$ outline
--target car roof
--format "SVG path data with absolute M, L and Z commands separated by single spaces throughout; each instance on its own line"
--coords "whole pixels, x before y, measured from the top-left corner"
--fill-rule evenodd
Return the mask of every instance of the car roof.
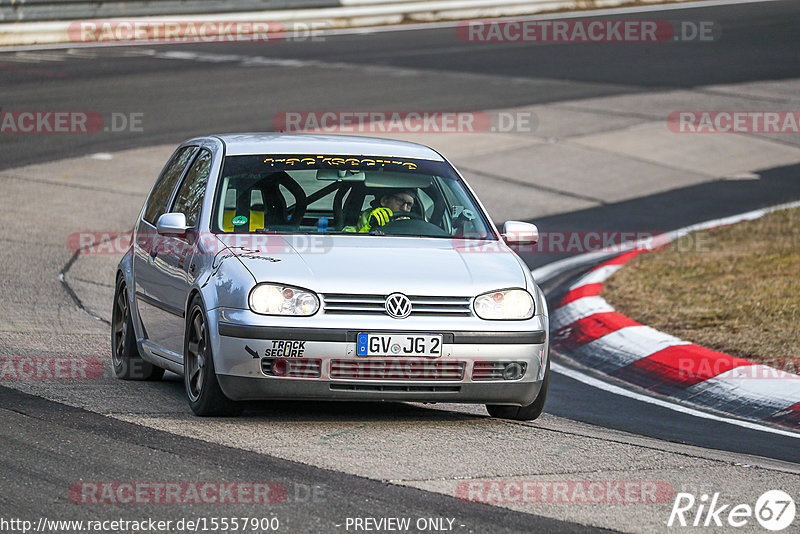
M 403 141 L 357 136 L 310 134 L 259 133 L 213 135 L 224 142 L 226 155 L 279 154 L 318 154 L 357 155 L 391 157 L 400 157 L 438 161 L 444 161 L 443 157 L 436 151 L 424 145 Z

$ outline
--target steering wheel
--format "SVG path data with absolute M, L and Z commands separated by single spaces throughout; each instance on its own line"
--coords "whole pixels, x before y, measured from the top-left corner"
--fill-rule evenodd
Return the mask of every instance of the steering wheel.
M 409 219 L 424 220 L 420 214 L 413 212 L 397 212 L 392 215 L 390 222 Z
M 429 236 L 433 237 L 440 236 L 450 236 L 446 231 L 432 223 L 425 221 L 419 214 L 411 212 L 405 212 L 393 215 L 392 219 L 386 224 L 380 227 L 381 231 L 387 235 L 400 235 Z

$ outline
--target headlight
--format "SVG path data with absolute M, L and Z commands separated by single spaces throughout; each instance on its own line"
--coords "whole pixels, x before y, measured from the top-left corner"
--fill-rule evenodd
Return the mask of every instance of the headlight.
M 249 305 L 252 311 L 259 314 L 274 315 L 309 316 L 316 313 L 319 308 L 319 300 L 314 293 L 298 288 L 274 284 L 262 283 L 251 290 L 249 297 Z
M 527 291 L 520 289 L 509 289 L 490 292 L 476 297 L 474 305 L 474 309 L 476 314 L 483 319 L 492 320 L 516 320 L 527 319 L 533 316 L 535 308 L 533 298 Z

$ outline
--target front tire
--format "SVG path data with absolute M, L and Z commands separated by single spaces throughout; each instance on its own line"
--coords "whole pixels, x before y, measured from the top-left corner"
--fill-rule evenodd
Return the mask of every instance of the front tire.
M 111 330 L 112 352 L 112 362 L 114 371 L 117 378 L 128 380 L 146 380 L 153 381 L 160 380 L 164 374 L 164 369 L 142 359 L 137 346 L 133 324 L 130 303 L 124 277 L 120 274 L 117 279 L 112 313 Z
M 207 321 L 202 301 L 199 297 L 195 297 L 190 306 L 185 331 L 184 354 L 184 383 L 187 396 L 192 411 L 199 416 L 235 416 L 241 414 L 242 406 L 226 397 L 219 386 L 214 366 Z
M 550 366 L 549 356 L 548 358 L 545 375 L 541 389 L 535 400 L 530 405 L 524 406 L 495 405 L 489 404 L 486 405 L 487 410 L 491 417 L 525 421 L 529 421 L 537 419 L 543 411 L 545 404 L 549 386 Z

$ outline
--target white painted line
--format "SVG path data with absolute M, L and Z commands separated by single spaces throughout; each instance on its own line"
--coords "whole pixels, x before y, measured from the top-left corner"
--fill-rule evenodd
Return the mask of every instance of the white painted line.
M 751 172 L 743 172 L 723 177 L 724 180 L 733 181 L 759 180 L 761 177 L 759 174 Z
M 770 427 L 747 421 L 719 416 L 690 408 L 660 399 L 631 391 L 589 376 L 551 361 L 551 370 L 574 379 L 585 384 L 611 393 L 630 398 L 642 402 L 662 407 L 677 412 L 701 418 L 725 423 L 753 430 L 775 434 L 800 439 L 800 433 Z
M 550 320 L 551 330 L 557 330 L 576 321 L 595 314 L 615 311 L 605 300 L 598 296 L 583 297 L 553 311 Z

